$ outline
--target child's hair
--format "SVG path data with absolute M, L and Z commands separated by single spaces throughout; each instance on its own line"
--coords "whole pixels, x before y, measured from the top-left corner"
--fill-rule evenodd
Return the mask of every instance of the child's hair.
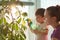
M 44 17 L 44 13 L 45 9 L 44 8 L 41 8 L 37 9 L 37 10 L 35 14 L 35 16 L 39 15 L 43 17 Z
M 56 5 L 58 6 L 51 6 L 47 8 L 47 10 L 50 16 L 53 17 L 55 16 L 57 18 L 57 22 L 59 22 L 60 20 L 60 6 Z

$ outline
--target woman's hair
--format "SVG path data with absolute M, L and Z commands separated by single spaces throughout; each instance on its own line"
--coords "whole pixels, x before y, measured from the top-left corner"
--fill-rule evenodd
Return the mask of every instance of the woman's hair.
M 35 16 L 39 15 L 43 17 L 44 17 L 44 13 L 45 9 L 44 8 L 40 8 L 36 10 L 38 11 L 35 12 Z
M 47 10 L 50 16 L 53 17 L 55 16 L 57 18 L 57 22 L 59 22 L 60 20 L 60 6 L 56 5 L 58 6 L 51 6 L 47 8 Z

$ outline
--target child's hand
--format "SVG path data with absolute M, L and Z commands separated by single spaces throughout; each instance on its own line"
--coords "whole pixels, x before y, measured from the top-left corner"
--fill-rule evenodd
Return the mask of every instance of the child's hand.
M 27 21 L 29 28 L 32 21 L 31 20 L 31 19 L 30 20 L 29 18 L 25 20 Z
M 48 29 L 42 29 L 41 31 L 43 35 L 47 35 L 48 33 Z

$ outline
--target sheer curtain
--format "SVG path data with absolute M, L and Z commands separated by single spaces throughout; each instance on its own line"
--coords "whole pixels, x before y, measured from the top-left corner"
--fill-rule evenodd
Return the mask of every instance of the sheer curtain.
M 25 10 L 28 14 L 28 17 L 32 19 L 33 22 L 35 22 L 35 13 L 36 9 L 40 8 L 40 0 L 19 0 L 22 1 L 33 2 L 35 4 L 33 5 L 29 6 L 31 5 L 25 6 Z M 29 27 L 27 27 L 27 30 L 25 32 L 27 38 L 25 39 L 28 40 L 36 40 L 36 35 L 30 31 Z

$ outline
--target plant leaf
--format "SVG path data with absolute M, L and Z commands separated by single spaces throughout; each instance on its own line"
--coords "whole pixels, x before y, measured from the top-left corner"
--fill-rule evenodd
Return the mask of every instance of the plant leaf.
M 21 18 L 19 18 L 17 22 L 19 24 L 21 22 Z
M 26 17 L 27 15 L 27 13 L 25 12 L 21 14 L 23 15 L 22 16 Z
M 3 18 L 0 19 L 0 24 L 4 23 L 3 22 Z
M 21 24 L 22 29 L 25 30 L 27 27 L 26 26 Z
M 24 33 L 24 31 L 19 32 L 21 33 L 21 37 L 24 39 L 26 39 L 26 37 Z
M 10 19 L 9 16 L 5 16 L 9 19 Z
M 14 30 L 18 30 L 18 24 L 13 24 L 12 27 Z
M 3 18 L 4 25 L 5 24 L 7 23 L 5 18 Z

